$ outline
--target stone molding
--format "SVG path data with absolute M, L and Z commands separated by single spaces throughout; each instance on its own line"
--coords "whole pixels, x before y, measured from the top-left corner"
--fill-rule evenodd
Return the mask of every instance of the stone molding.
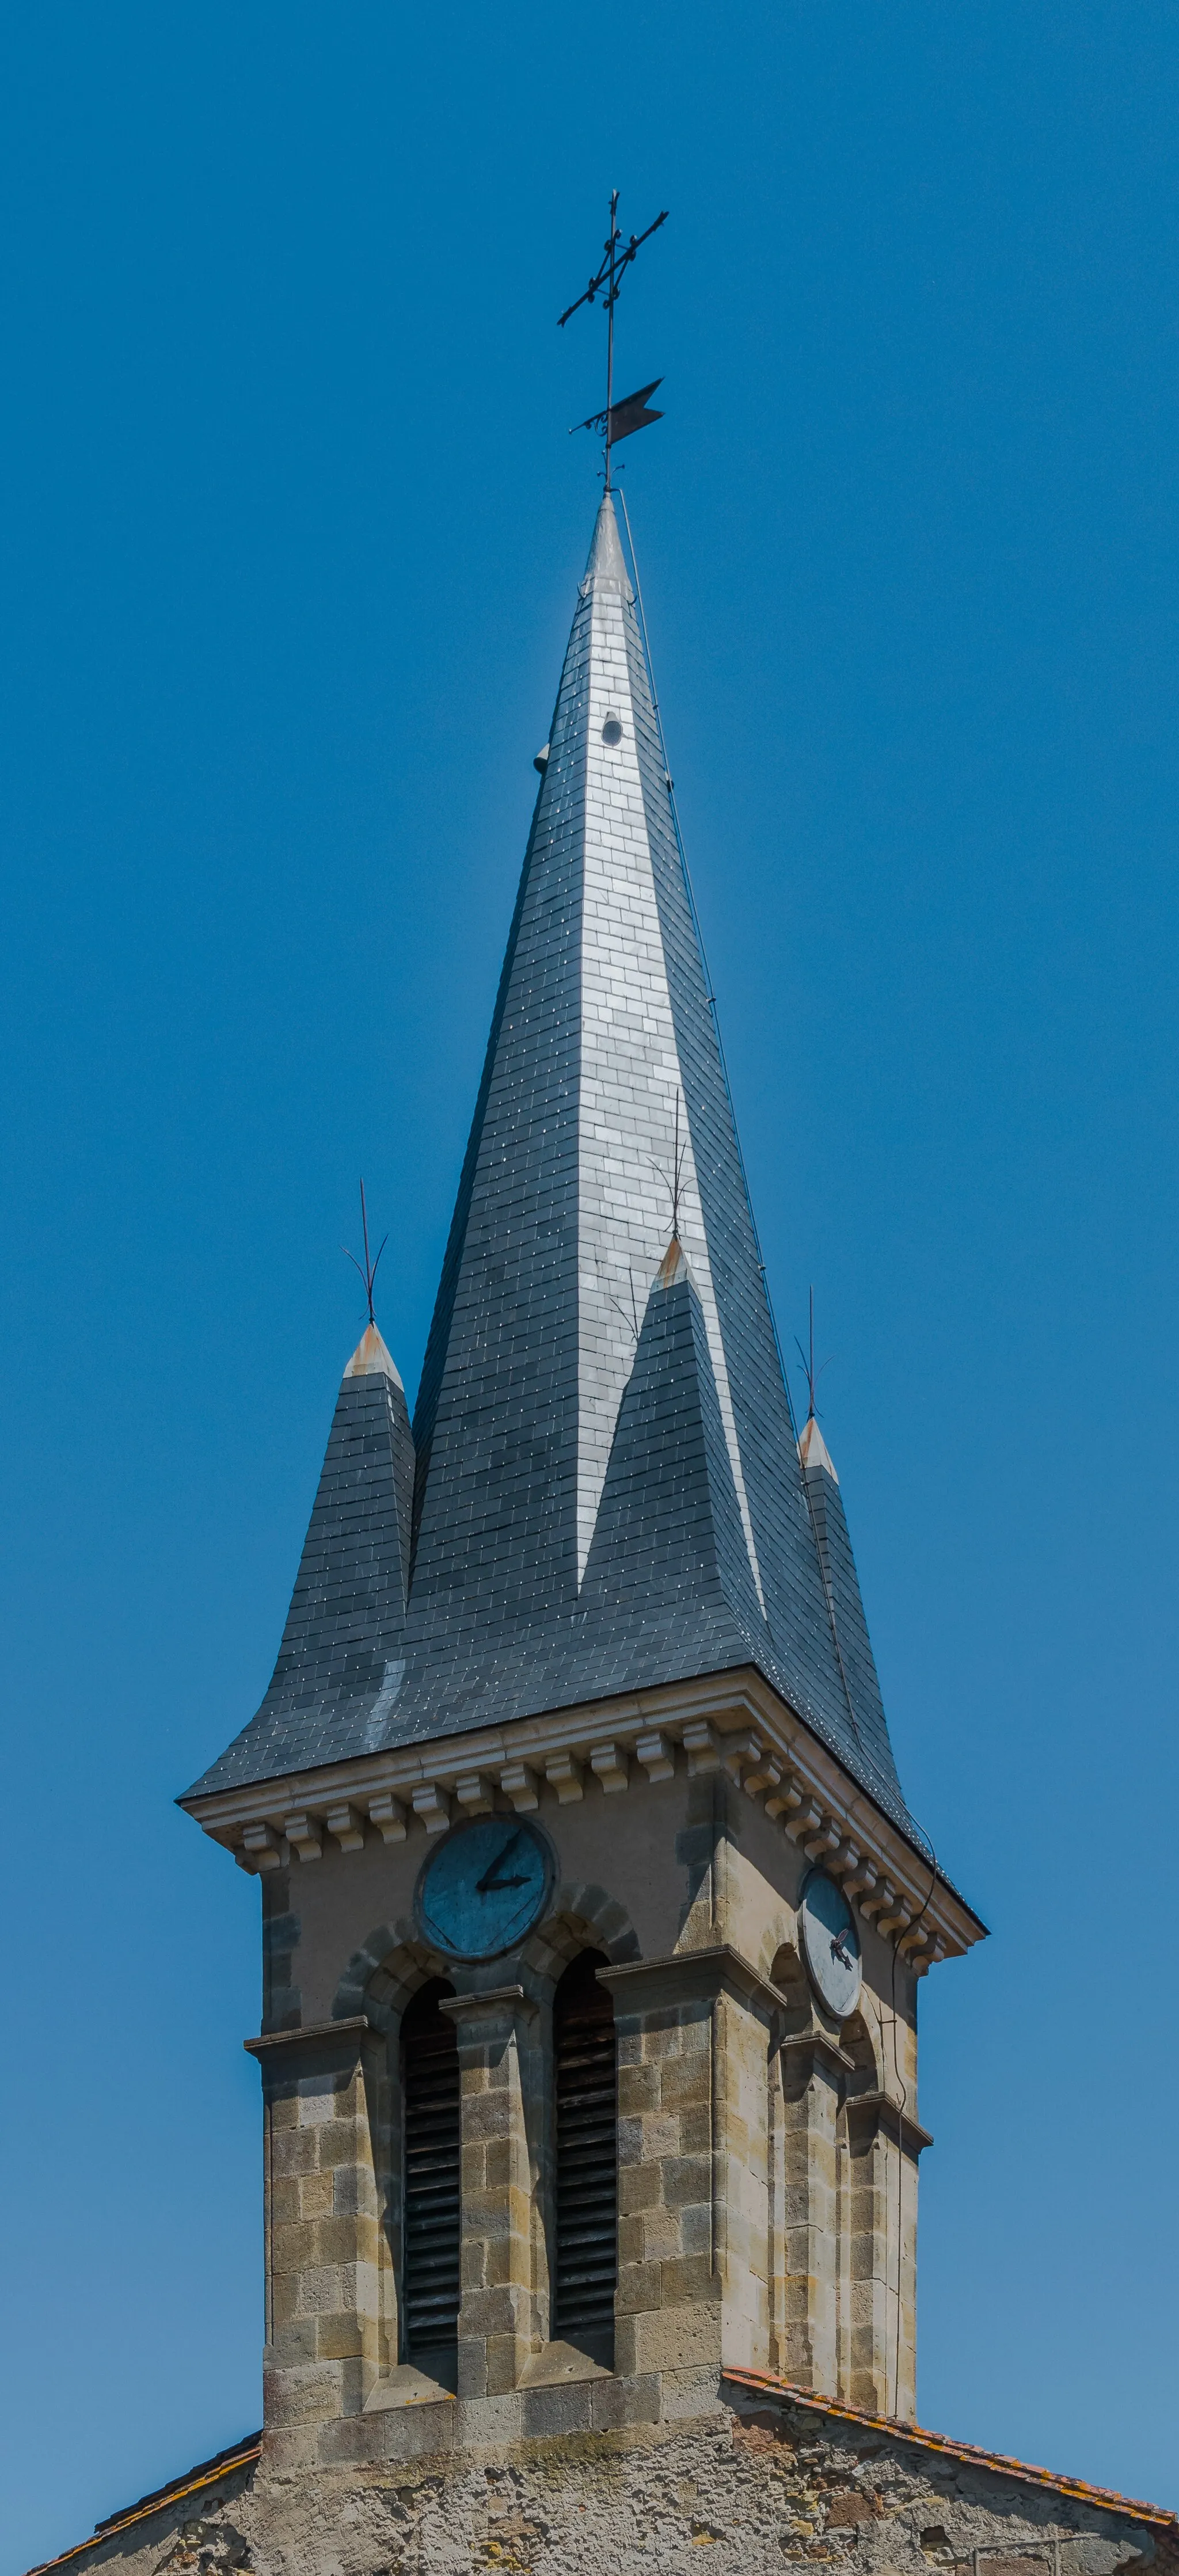
M 366 2039 L 379 2037 L 379 2033 L 364 2013 L 320 2024 L 299 2026 L 246 2038 L 242 2044 L 245 2052 L 260 2058 L 274 2051 L 298 2046 L 325 2045 L 343 2040 L 352 2046 L 362 2046 Z
M 530 2017 L 538 2012 L 539 2006 L 521 1984 L 511 1984 L 496 1989 L 465 1991 L 439 1999 L 439 2009 L 455 2022 L 503 2019 L 510 2022 L 518 2012 Z
M 819 2030 L 797 2033 L 788 2033 L 781 2043 L 781 2054 L 806 2054 L 812 2059 L 820 2061 L 828 2071 L 836 2075 L 854 2072 L 855 2061 L 828 2033 Z
M 381 1753 L 180 1803 L 251 1873 L 277 1869 L 296 1854 L 303 1865 L 325 1857 L 325 1835 L 343 1857 L 378 1835 L 386 1842 L 445 1830 L 454 1812 L 485 1812 L 489 1800 L 520 1813 L 534 1809 L 546 1782 L 562 1804 L 601 1794 L 647 1794 L 683 1767 L 690 1777 L 723 1767 L 812 1861 L 821 1862 L 883 1938 L 894 1941 L 916 1977 L 948 1956 L 960 1956 L 985 1934 L 981 1922 L 940 1875 L 930 1888 L 930 1865 L 752 1666 L 746 1670 L 527 1718 L 508 1725 Z
M 721 1990 L 729 1989 L 744 2002 L 751 2002 L 774 2015 L 789 2009 L 788 1998 L 731 1945 L 722 1944 L 671 1953 L 661 1959 L 629 1962 L 597 1970 L 597 1980 L 611 1991 L 617 2012 L 646 2014 L 683 2003 L 714 2003 Z
M 902 2150 L 915 2161 L 926 2147 L 933 2144 L 932 2135 L 907 2113 L 893 2097 L 882 2091 L 874 2091 L 869 2093 L 849 2095 L 844 2105 L 849 2124 L 857 2123 L 863 2114 L 866 2125 L 885 2126 L 892 2124 L 899 2135 Z

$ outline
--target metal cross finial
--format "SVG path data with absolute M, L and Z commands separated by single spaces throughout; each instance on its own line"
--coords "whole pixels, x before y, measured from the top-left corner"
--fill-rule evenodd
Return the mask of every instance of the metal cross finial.
M 640 246 L 666 221 L 668 209 L 661 211 L 647 230 L 624 243 L 617 222 L 618 190 L 611 193 L 609 233 L 600 266 L 579 298 L 559 317 L 558 327 L 562 327 L 583 304 L 592 304 L 601 296 L 607 315 L 607 364 L 606 405 L 604 414 L 594 416 L 581 426 L 603 426 L 605 454 L 605 489 L 611 490 L 611 449 L 617 437 L 628 432 L 612 421 L 613 395 L 614 312 L 625 270 L 634 259 Z M 644 425 L 637 418 L 631 426 Z
M 824 1361 L 816 1372 L 814 1357 L 814 1292 L 812 1284 L 809 1293 L 809 1355 L 796 1336 L 796 1347 L 799 1351 L 802 1370 L 808 1381 L 808 1420 L 817 1419 L 816 1390 L 818 1379 L 831 1363 L 830 1358 Z
M 382 1239 L 375 1258 L 370 1258 L 364 1183 L 360 1180 L 360 1197 L 364 1251 L 364 1265 L 345 1247 L 341 1247 L 358 1272 L 365 1286 L 367 1299 L 369 1325 L 375 1325 L 373 1298 L 373 1285 L 378 1265 L 389 1235 Z

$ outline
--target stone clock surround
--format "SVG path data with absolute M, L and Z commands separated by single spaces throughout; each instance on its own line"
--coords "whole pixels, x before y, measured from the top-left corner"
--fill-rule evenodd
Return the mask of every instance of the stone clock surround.
M 546 1916 L 515 1954 L 478 1966 L 456 1966 L 426 1949 L 414 1918 L 413 1891 L 436 1830 L 431 1800 L 402 1797 L 403 1831 L 386 1840 L 377 1787 L 338 1802 L 334 1783 L 299 1782 L 300 1807 L 276 1800 L 304 1829 L 249 1852 L 247 1818 L 202 1813 L 204 1826 L 261 1869 L 266 1970 L 264 2030 L 256 2042 L 266 2115 L 267 2449 L 288 2465 L 410 2457 L 439 2447 L 666 2420 L 697 2409 L 722 2366 L 768 2370 L 835 2399 L 903 2416 L 913 2413 L 916 2172 L 925 2136 L 916 2119 L 916 1988 L 928 1963 L 981 1930 L 944 1882 L 936 1884 L 931 1943 L 916 1900 L 901 1923 L 899 1836 L 877 1819 L 878 1866 L 865 1854 L 865 1799 L 845 1778 L 820 1803 L 751 1720 L 751 1694 L 730 1679 L 709 1706 L 616 1709 L 608 1762 L 597 1711 L 563 1713 L 564 1748 L 534 1756 L 432 1782 L 447 1822 L 471 1810 L 462 1786 L 510 1814 L 524 1793 L 557 1855 L 558 1875 Z M 613 2370 L 548 2338 L 552 1993 L 564 1965 L 586 1945 L 606 1954 L 619 2054 L 619 2265 Z M 401 2012 L 418 1985 L 441 1972 L 451 1981 L 462 2081 L 462 2274 L 457 2391 L 441 2391 L 398 2357 L 400 2158 L 397 2049 Z M 815 1860 L 832 1869 L 857 1904 L 865 1980 L 859 2010 L 842 2029 L 820 2009 L 800 1964 L 796 1907 Z M 912 1900 L 931 1873 L 909 1852 Z M 423 1773 L 441 1748 L 419 1748 Z

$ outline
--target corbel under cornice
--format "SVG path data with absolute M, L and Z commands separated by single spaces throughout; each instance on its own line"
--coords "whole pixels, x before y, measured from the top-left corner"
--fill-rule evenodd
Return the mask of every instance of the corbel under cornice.
M 608 1796 L 667 1780 L 681 1767 L 694 1776 L 723 1767 L 805 1853 L 841 1882 L 850 1902 L 906 1958 L 915 1975 L 985 1938 L 985 1925 L 753 1666 L 732 1672 L 527 1717 L 496 1727 L 399 1747 L 178 1802 L 247 1870 L 262 1873 L 297 1859 L 310 1866 L 331 1847 L 348 1854 L 379 1836 L 387 1843 L 443 1832 L 455 1820 L 501 1807 L 535 1812 L 546 1783 L 563 1805 L 600 1792 Z

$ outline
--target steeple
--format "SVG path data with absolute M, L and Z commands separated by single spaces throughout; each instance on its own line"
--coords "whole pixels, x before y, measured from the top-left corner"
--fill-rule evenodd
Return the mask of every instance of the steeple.
M 406 1607 L 400 1490 L 408 1450 L 386 1374 L 386 1586 L 365 1638 L 334 1662 L 330 1708 L 317 1661 L 296 1687 L 294 1623 L 307 1552 L 274 1682 L 258 1717 L 199 1785 L 201 1792 L 395 1743 L 423 1740 L 641 1687 L 754 1665 L 896 1820 L 907 1824 L 867 1639 L 845 1652 L 837 1628 L 842 1593 L 827 1567 L 847 1538 L 836 1483 L 817 1489 L 798 1447 L 772 1325 L 636 612 L 610 493 L 601 502 L 571 629 L 415 1410 L 416 1482 Z M 324 1478 L 339 1447 L 339 1405 Z M 384 1677 L 404 1664 L 394 1698 Z

